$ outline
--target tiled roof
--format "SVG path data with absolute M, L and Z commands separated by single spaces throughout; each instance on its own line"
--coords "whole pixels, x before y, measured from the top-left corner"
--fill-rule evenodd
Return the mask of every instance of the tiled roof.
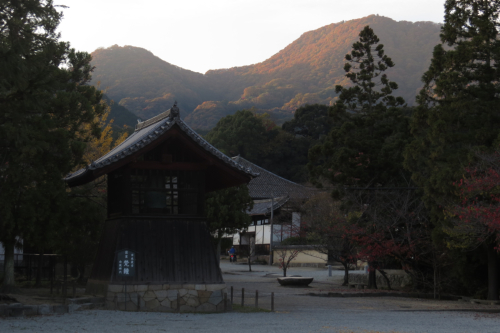
M 258 200 L 254 200 L 254 205 L 252 209 L 248 211 L 247 212 L 248 215 L 269 215 L 271 212 L 271 207 L 272 205 L 274 211 L 275 211 L 284 205 L 289 199 L 288 197 L 281 197 L 277 198 L 274 198 L 274 204 L 272 199 Z
M 91 171 L 100 169 L 117 162 L 136 152 L 156 140 L 171 129 L 176 124 L 186 134 L 200 146 L 226 164 L 231 167 L 247 174 L 252 177 L 258 177 L 257 173 L 238 163 L 221 152 L 210 144 L 193 130 L 178 116 L 170 117 L 171 109 L 157 116 L 137 124 L 135 132 L 119 145 L 106 154 L 84 168 L 66 176 L 65 181 L 70 182 L 84 176 Z
M 261 175 L 251 180 L 248 185 L 250 196 L 254 199 L 263 199 L 283 197 L 288 197 L 291 199 L 307 199 L 313 195 L 314 190 L 285 179 L 267 170 L 262 168 L 239 156 L 237 156 L 232 158 L 233 160 L 254 172 L 257 172 Z

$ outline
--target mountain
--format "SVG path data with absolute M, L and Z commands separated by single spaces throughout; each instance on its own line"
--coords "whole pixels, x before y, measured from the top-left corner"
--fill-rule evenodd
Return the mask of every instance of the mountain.
M 415 96 L 422 84 L 420 78 L 429 65 L 434 46 L 439 43 L 440 25 L 432 22 L 398 22 L 386 17 L 372 15 L 364 18 L 332 24 L 306 33 L 269 59 L 254 65 L 207 71 L 205 75 L 180 68 L 160 59 L 147 50 L 130 46 L 120 47 L 116 45 L 106 49 L 98 49 L 92 55 L 95 68 L 93 83 L 100 82 L 101 86 L 107 88 L 107 94 L 141 118 L 149 118 L 169 108 L 176 99 L 179 103 L 183 117 L 193 128 L 208 129 L 214 126 L 220 118 L 241 109 L 253 108 L 257 111 L 267 111 L 279 122 L 290 119 L 297 108 L 307 103 L 333 104 L 336 95 L 333 87 L 338 84 L 348 85 L 343 68 L 345 62 L 344 57 L 358 38 L 359 32 L 368 24 L 378 36 L 387 54 L 397 65 L 387 71 L 389 79 L 398 83 L 400 88 L 394 94 L 403 97 L 412 106 Z
M 110 113 L 108 117 L 107 122 L 113 119 L 114 120 L 113 125 L 116 128 L 120 129 L 126 126 L 130 128 L 134 128 L 137 123 L 138 117 L 133 113 L 124 107 L 116 103 L 112 100 L 105 94 L 102 99 L 110 106 Z

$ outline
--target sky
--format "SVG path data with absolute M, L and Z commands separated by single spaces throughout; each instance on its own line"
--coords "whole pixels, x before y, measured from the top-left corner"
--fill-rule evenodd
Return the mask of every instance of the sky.
M 300 37 L 304 33 L 330 24 L 364 17 L 373 14 L 389 17 L 397 21 L 430 21 L 438 23 L 443 22 L 445 0 L 175 0 L 54 0 L 54 4 L 69 6 L 63 10 L 64 17 L 59 27 L 61 34 L 61 40 L 70 42 L 72 47 L 80 51 L 92 52 L 99 47 L 106 48 L 116 44 L 120 46 L 129 45 L 146 49 L 165 61 L 183 68 L 202 73 L 210 70 L 255 64 L 266 60 Z

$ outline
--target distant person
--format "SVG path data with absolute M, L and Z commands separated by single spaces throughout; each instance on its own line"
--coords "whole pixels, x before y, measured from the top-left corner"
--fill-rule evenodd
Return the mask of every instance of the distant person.
M 235 257 L 236 251 L 234 247 L 233 245 L 229 251 L 228 251 L 230 258 L 230 262 L 235 262 L 236 260 L 236 255 Z

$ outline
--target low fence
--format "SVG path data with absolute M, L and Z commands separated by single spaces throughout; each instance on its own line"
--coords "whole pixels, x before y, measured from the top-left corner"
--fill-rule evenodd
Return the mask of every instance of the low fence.
M 49 254 L 42 255 L 42 257 L 38 254 L 14 254 L 14 270 L 16 274 L 24 276 L 26 280 L 30 281 L 36 278 L 38 271 L 41 270 L 41 276 L 42 280 L 51 280 L 55 278 L 55 273 L 56 267 L 58 260 L 59 255 Z M 4 272 L 5 255 L 0 253 L 0 273 Z
M 135 290 L 133 285 L 130 285 L 128 291 L 125 289 L 121 292 L 115 294 L 111 299 L 109 295 L 106 297 L 107 309 L 138 312 L 142 311 L 165 312 L 201 312 L 194 309 L 191 311 L 184 311 L 183 307 L 186 303 L 184 299 L 187 294 L 182 295 L 178 292 L 174 292 L 171 296 L 168 290 L 165 294 L 165 298 L 155 310 L 151 310 L 149 306 L 151 302 L 158 302 L 157 297 L 146 293 L 139 293 Z M 275 303 L 274 292 L 268 293 L 261 293 L 257 290 L 246 290 L 243 288 L 237 290 L 231 286 L 227 291 L 217 297 L 222 297 L 221 307 L 217 306 L 217 311 L 208 311 L 211 312 L 228 312 L 234 310 L 233 305 L 244 307 L 254 307 L 254 309 L 275 311 Z
M 229 292 L 229 296 L 230 304 L 237 304 L 244 308 L 246 306 L 269 310 L 273 312 L 275 311 L 275 302 L 274 292 L 268 293 L 261 293 L 257 290 L 246 290 L 243 288 L 236 290 L 231 285 Z

